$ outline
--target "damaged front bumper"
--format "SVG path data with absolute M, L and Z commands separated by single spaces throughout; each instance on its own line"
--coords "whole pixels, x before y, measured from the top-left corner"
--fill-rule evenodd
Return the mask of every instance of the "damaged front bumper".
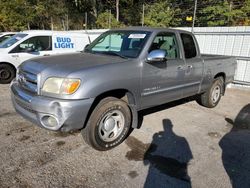
M 11 96 L 14 107 L 17 112 L 25 118 L 41 127 L 51 130 L 60 130 L 66 132 L 73 130 L 77 130 L 82 129 L 84 125 L 90 108 L 94 100 L 93 98 L 80 100 L 66 100 L 47 97 L 36 95 L 25 90 L 19 87 L 17 82 L 13 81 L 11 85 Z

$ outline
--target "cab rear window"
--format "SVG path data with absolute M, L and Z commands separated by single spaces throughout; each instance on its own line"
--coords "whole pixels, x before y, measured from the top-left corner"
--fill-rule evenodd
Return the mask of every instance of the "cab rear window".
M 181 33 L 181 37 L 184 50 L 186 60 L 187 59 L 193 58 L 197 56 L 197 53 L 195 43 L 193 37 L 190 35 L 185 33 Z

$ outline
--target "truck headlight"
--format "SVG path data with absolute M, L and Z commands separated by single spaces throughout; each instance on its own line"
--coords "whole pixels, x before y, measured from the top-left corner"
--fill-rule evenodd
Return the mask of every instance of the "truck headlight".
M 79 79 L 65 78 L 61 78 L 51 77 L 46 80 L 42 88 L 42 91 L 45 92 L 57 94 L 65 94 L 69 95 L 74 93 L 75 92 L 76 92 L 79 87 L 81 83 L 81 80 Z

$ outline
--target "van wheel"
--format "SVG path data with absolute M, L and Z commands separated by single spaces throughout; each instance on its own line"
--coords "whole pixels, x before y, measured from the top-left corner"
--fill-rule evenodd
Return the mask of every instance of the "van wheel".
M 16 72 L 14 68 L 7 64 L 0 64 L 0 84 L 7 84 L 11 82 L 15 77 L 16 76 Z
M 127 136 L 131 127 L 131 112 L 126 102 L 116 98 L 112 97 L 108 97 L 100 101 L 91 114 L 86 127 L 81 131 L 84 140 L 87 144 L 91 146 L 97 150 L 105 151 L 110 149 L 118 145 L 123 142 L 123 141 Z
M 222 77 L 217 77 L 213 82 L 213 83 L 207 91 L 199 96 L 197 100 L 196 100 L 198 104 L 199 104 L 203 106 L 208 108 L 212 108 L 216 106 L 219 102 L 221 98 L 222 92 L 223 94 L 223 89 L 224 81 Z

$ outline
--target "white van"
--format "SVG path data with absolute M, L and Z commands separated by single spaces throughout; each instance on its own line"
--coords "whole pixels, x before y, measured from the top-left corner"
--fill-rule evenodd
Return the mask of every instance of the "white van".
M 18 33 L 6 40 L 0 43 L 0 84 L 10 83 L 15 76 L 16 72 L 16 68 L 24 61 L 36 57 L 45 56 L 49 56 L 55 54 L 69 53 L 82 51 L 87 44 L 89 44 L 89 39 L 87 34 L 82 31 L 77 32 L 77 31 L 67 32 L 63 31 L 50 31 L 40 30 L 34 31 L 25 31 Z

